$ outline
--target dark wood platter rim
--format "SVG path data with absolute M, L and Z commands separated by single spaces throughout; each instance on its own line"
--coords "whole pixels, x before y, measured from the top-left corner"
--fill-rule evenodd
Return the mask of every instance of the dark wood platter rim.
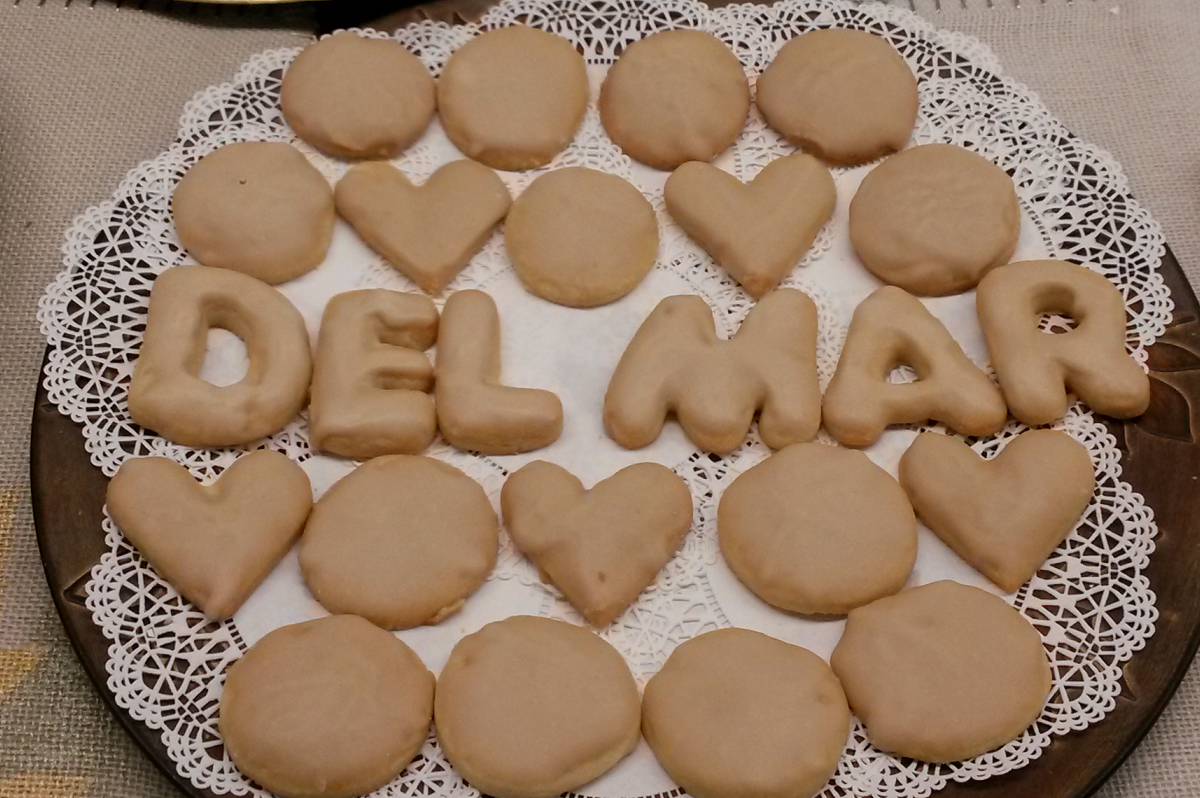
M 1021 770 L 980 782 L 952 783 L 936 794 L 940 798 L 1082 798 L 1092 795 L 1138 745 L 1173 696 L 1200 645 L 1200 442 L 1200 305 L 1171 250 L 1165 250 L 1161 271 L 1176 307 L 1165 335 L 1148 350 L 1153 392 L 1150 410 L 1140 418 L 1125 422 L 1106 422 L 1121 448 L 1124 479 L 1145 498 L 1160 528 L 1155 549 L 1144 572 L 1157 596 L 1156 632 L 1123 668 L 1122 690 L 1106 719 L 1082 731 L 1055 738 L 1039 757 Z M 117 702 L 107 683 L 108 642 L 85 606 L 87 579 L 106 548 L 102 526 L 104 496 L 108 480 L 90 461 L 80 426 L 58 412 L 39 381 L 31 429 L 31 491 L 37 539 L 52 598 L 76 654 L 109 709 L 154 762 L 183 793 L 194 798 L 217 798 L 213 792 L 198 788 L 178 773 L 158 732 L 135 718 Z M 323 30 L 367 24 L 386 30 L 427 18 L 459 23 L 476 19 L 492 4 L 486 0 L 441 0 L 380 17 L 383 3 L 350 4 L 340 16 L 331 3 L 318 9 L 318 25 Z

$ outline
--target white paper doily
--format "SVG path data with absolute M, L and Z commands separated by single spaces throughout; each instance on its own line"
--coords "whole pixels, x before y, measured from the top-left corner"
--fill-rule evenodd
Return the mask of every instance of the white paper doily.
M 1091 264 L 1122 289 L 1129 311 L 1128 348 L 1139 360 L 1170 319 L 1171 300 L 1157 271 L 1164 245 L 1160 228 L 1130 195 L 1125 177 L 1110 155 L 1070 136 L 1028 89 L 1004 77 L 993 54 L 975 39 L 934 29 L 915 15 L 890 6 L 811 0 L 710 9 L 692 0 L 506 0 L 476 25 L 415 24 L 395 36 L 436 72 L 454 49 L 481 30 L 521 22 L 553 31 L 575 42 L 588 60 L 593 93 L 623 46 L 658 30 L 683 26 L 711 30 L 730 45 L 753 79 L 786 40 L 813 27 L 852 26 L 885 36 L 919 75 L 921 104 L 914 142 L 955 142 L 983 154 L 1013 174 L 1024 215 L 1017 258 L 1053 256 Z M 769 453 L 755 435 L 727 458 L 697 453 L 674 424 L 649 449 L 626 453 L 606 438 L 599 423 L 603 391 L 626 342 L 660 298 L 671 293 L 700 293 L 713 308 L 722 334 L 732 334 L 753 302 L 673 224 L 662 210 L 663 174 L 633 163 L 607 139 L 593 106 L 573 144 L 547 168 L 579 164 L 619 174 L 639 186 L 659 210 L 662 241 L 657 267 L 637 290 L 612 306 L 582 312 L 548 304 L 525 293 L 513 274 L 498 233 L 449 288 L 484 287 L 501 309 L 505 381 L 555 390 L 563 399 L 566 417 L 563 439 L 545 450 L 517 457 L 479 458 L 436 443 L 432 452 L 479 480 L 495 502 L 506 473 L 535 458 L 558 461 L 590 484 L 629 463 L 652 458 L 684 476 L 697 503 L 694 527 L 679 553 L 637 603 L 602 634 L 620 650 L 642 684 L 680 642 L 711 628 L 749 626 L 829 656 L 842 623 L 804 620 L 769 609 L 741 586 L 717 556 L 715 506 L 727 482 Z M 178 140 L 168 151 L 131 171 L 111 199 L 83 214 L 66 234 L 64 270 L 43 296 L 38 317 L 51 347 L 45 381 L 52 402 L 82 425 L 91 460 L 108 475 L 130 456 L 169 455 L 204 480 L 219 474 L 239 453 L 178 447 L 131 424 L 124 399 L 140 343 L 150 285 L 158 273 L 185 260 L 169 219 L 169 198 L 176 182 L 194 161 L 223 144 L 250 139 L 296 141 L 277 110 L 280 77 L 297 48 L 256 54 L 230 83 L 201 91 L 184 109 Z M 1120 692 L 1120 668 L 1154 630 L 1154 597 L 1143 574 L 1156 530 L 1150 510 L 1120 477 L 1119 451 L 1103 425 L 1077 406 L 1059 426 L 1088 446 L 1099 486 L 1079 525 L 1033 580 L 1010 599 L 1041 631 L 1054 668 L 1054 689 L 1040 720 L 1012 744 L 967 762 L 938 767 L 894 758 L 872 748 L 857 724 L 826 796 L 925 796 L 952 780 L 980 779 L 1022 767 L 1056 736 L 1102 720 Z M 181 775 L 214 793 L 263 794 L 240 775 L 224 754 L 215 724 L 223 671 L 245 648 L 275 626 L 323 614 L 303 587 L 294 553 L 288 556 L 231 621 L 209 625 L 145 564 L 106 518 L 108 549 L 88 584 L 87 605 L 111 644 L 108 685 L 131 715 L 158 730 Z M 880 284 L 855 261 L 846 237 L 846 205 L 868 167 L 835 171 L 839 209 L 787 283 L 812 295 L 820 314 L 819 363 L 823 386 L 830 376 L 854 305 Z M 459 613 L 441 624 L 400 633 L 436 671 L 456 640 L 490 620 L 520 611 L 579 619 L 504 539 L 496 573 Z M 339 223 L 328 260 L 313 273 L 280 288 L 304 314 L 314 337 L 325 302 L 338 291 L 367 286 L 413 288 Z M 615 798 L 679 794 L 644 746 L 582 794 Z M 415 762 L 380 796 L 474 796 L 430 741 Z M 717 162 L 744 180 L 792 149 L 754 114 L 737 144 Z M 263 443 L 303 463 L 319 494 L 352 466 L 309 452 L 303 418 Z M 987 364 L 971 293 L 926 301 L 977 363 Z M 913 585 L 945 577 L 994 589 L 923 528 Z M 437 125 L 395 163 L 418 182 L 456 154 Z M 213 332 L 204 374 L 221 385 L 238 379 L 245 351 L 232 335 Z M 897 428 L 867 453 L 891 472 L 915 431 Z M 1024 428 L 1016 424 L 974 446 L 990 456 Z M 331 180 L 346 166 L 299 145 Z M 543 170 L 502 175 L 515 194 Z

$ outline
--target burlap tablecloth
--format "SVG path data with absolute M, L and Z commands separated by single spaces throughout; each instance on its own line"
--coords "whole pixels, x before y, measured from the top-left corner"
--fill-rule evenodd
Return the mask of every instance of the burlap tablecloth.
M 109 715 L 71 651 L 50 600 L 39 561 L 29 503 L 28 468 L 29 419 L 44 346 L 34 318 L 37 299 L 60 266 L 63 232 L 74 216 L 109 195 L 126 170 L 169 145 L 183 104 L 197 90 L 228 78 L 247 56 L 260 49 L 303 42 L 312 27 L 309 8 L 276 15 L 199 12 L 169 5 L 139 10 L 77 0 L 9 0 L 0 4 L 0 385 L 0 798 L 89 795 L 137 798 L 178 794 Z M 1112 151 L 1124 166 L 1137 194 L 1156 216 L 1195 287 L 1200 282 L 1200 4 L 1175 0 L 1022 0 L 913 0 L 916 10 L 940 25 L 973 34 L 994 47 L 1009 73 L 1033 88 L 1076 135 Z M 1200 675 L 1193 673 L 1142 746 L 1100 793 L 1104 798 L 1200 796 Z

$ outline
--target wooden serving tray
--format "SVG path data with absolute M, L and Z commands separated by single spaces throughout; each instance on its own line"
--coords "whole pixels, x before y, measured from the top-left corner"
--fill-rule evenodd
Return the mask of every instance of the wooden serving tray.
M 1161 270 L 1175 304 L 1173 319 L 1162 338 L 1148 349 L 1152 392 L 1150 410 L 1138 420 L 1107 422 L 1122 451 L 1123 478 L 1145 498 L 1160 528 L 1155 550 L 1144 572 L 1156 594 L 1159 614 L 1155 633 L 1124 667 L 1121 695 L 1109 717 L 1083 731 L 1056 738 L 1040 757 L 1021 770 L 980 782 L 952 783 L 936 795 L 940 798 L 1084 798 L 1094 793 L 1140 742 L 1178 687 L 1200 644 L 1200 441 L 1200 305 L 1172 252 L 1166 250 Z M 85 606 L 87 580 L 106 547 L 101 525 L 107 478 L 90 462 L 80 427 L 58 412 L 39 383 L 31 430 L 31 480 L 34 517 L 41 555 L 53 600 L 78 657 L 112 712 L 153 761 L 190 798 L 217 798 L 213 793 L 197 788 L 178 773 L 158 734 L 117 705 L 107 682 L 108 643 Z M 475 21 L 493 4 L 490 0 L 440 0 L 396 11 L 394 0 L 325 3 L 315 7 L 320 32 L 367 24 L 387 31 L 425 18 L 453 23 Z

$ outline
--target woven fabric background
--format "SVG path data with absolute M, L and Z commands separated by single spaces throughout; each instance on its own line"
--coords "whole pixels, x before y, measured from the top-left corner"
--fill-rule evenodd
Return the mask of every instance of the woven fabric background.
M 195 91 L 227 79 L 253 51 L 305 41 L 312 29 L 311 10 L 303 7 L 280 12 L 201 11 L 177 4 L 139 9 L 78 0 L 8 0 L 0 7 L 0 338 L 0 798 L 146 797 L 178 794 L 112 719 L 75 659 L 54 611 L 38 558 L 29 502 L 28 469 L 29 421 L 43 345 L 34 317 L 37 299 L 60 266 L 63 231 L 75 215 L 109 195 L 128 168 L 166 148 L 175 133 L 179 111 Z M 1010 74 L 1035 89 L 1054 113 L 1082 138 L 1110 150 L 1124 166 L 1138 196 L 1156 215 L 1194 287 L 1200 282 L 1200 4 L 1176 0 L 929 0 L 898 0 L 943 27 L 961 30 L 991 44 Z M 1104 798 L 1183 798 L 1200 794 L 1200 674 L 1192 673 L 1143 745 L 1099 793 Z

